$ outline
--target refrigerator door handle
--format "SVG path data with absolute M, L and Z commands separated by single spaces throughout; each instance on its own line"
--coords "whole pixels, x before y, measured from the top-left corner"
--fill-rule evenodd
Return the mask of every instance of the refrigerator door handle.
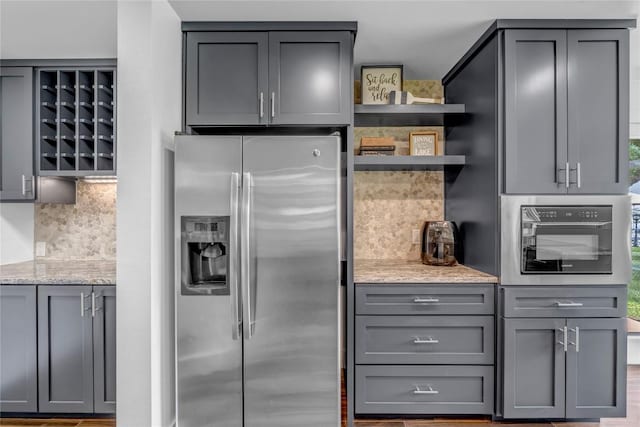
M 251 243 L 252 239 L 251 232 L 251 190 L 253 185 L 251 173 L 245 172 L 243 175 L 243 190 L 242 195 L 243 199 L 242 218 L 241 243 L 241 270 L 242 290 L 244 301 L 243 306 L 244 322 L 243 320 L 244 330 L 244 338 L 247 340 L 251 339 L 255 331 L 255 322 L 254 318 L 255 310 L 255 295 L 252 295 L 251 282 L 252 277 L 251 266 Z
M 230 293 L 232 320 L 232 340 L 238 340 L 241 334 L 241 318 L 240 297 L 238 279 L 238 243 L 239 197 L 239 173 L 235 172 L 231 174 L 230 203 L 230 240 L 229 263 L 229 274 L 228 274 Z

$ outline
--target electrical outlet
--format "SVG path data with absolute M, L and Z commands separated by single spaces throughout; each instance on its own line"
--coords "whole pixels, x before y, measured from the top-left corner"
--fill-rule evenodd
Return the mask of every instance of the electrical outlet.
M 36 242 L 35 249 L 36 254 L 35 252 L 36 257 L 42 257 L 46 256 L 46 242 Z
M 412 244 L 420 244 L 420 230 L 418 229 L 413 229 L 412 232 Z

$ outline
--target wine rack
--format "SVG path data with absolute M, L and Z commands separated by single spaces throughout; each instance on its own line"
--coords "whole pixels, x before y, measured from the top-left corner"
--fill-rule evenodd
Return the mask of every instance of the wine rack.
M 116 82 L 115 68 L 65 68 L 63 69 L 39 69 L 37 75 L 37 159 L 38 174 L 42 176 L 73 176 L 116 175 Z

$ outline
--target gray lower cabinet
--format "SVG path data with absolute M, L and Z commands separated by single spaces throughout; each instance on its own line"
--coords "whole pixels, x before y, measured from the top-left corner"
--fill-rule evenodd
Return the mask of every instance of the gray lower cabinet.
M 626 410 L 626 345 L 625 318 L 591 318 L 587 319 L 571 318 L 543 318 L 535 319 L 523 318 L 519 319 L 504 319 L 504 418 L 592 418 L 625 416 Z
M 364 364 L 492 364 L 494 353 L 494 320 L 492 316 L 356 316 L 356 341 L 355 345 L 356 363 Z
M 352 62 L 353 40 L 351 31 L 185 31 L 185 124 L 192 127 L 246 125 L 342 125 L 352 123 Z
M 115 343 L 115 288 L 111 286 L 38 286 L 38 318 L 39 412 L 48 413 L 115 413 L 115 382 L 116 378 Z
M 355 325 L 354 332 L 355 378 L 354 399 L 356 415 L 403 415 L 419 415 L 494 414 L 494 355 L 495 351 L 494 284 L 355 284 Z
M 540 194 L 569 193 L 626 194 L 628 161 L 629 35 L 627 29 L 506 29 L 504 33 L 504 87 L 505 193 Z
M 29 67 L 0 67 L 0 201 L 27 201 L 35 199 L 34 163 L 33 150 L 33 69 Z
M 565 319 L 504 319 L 504 418 L 565 418 L 565 354 L 562 343 Z
M 38 286 L 38 350 L 39 372 L 39 412 L 92 413 L 94 408 L 93 383 L 93 344 L 92 335 L 93 321 L 91 315 L 91 286 Z
M 615 318 L 613 319 L 567 319 L 568 335 L 571 350 L 566 353 L 566 418 L 574 418 L 623 417 L 626 413 L 626 356 L 627 352 L 626 323 L 626 318 Z
M 36 302 L 36 287 L 28 285 L 1 285 L 0 290 L 0 412 L 37 412 L 37 380 L 38 376 L 37 369 Z
M 116 291 L 114 286 L 94 286 L 93 291 L 94 304 L 93 335 L 93 352 L 94 382 L 93 386 L 94 394 L 94 413 L 115 413 L 116 405 Z
M 457 365 L 425 366 L 359 366 L 355 370 L 356 392 L 355 411 L 361 414 L 410 414 L 414 415 L 431 414 L 493 414 L 493 368 L 489 366 L 461 366 Z

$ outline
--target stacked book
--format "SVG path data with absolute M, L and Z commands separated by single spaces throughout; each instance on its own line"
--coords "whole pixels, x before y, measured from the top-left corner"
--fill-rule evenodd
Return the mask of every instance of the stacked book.
M 396 147 L 395 145 L 395 141 L 393 137 L 362 137 L 360 145 L 360 155 L 394 155 Z

